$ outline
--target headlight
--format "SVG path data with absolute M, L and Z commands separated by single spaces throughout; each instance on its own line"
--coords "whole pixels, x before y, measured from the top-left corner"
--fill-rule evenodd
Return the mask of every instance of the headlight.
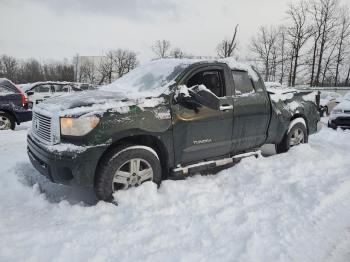
M 100 120 L 99 118 L 95 116 L 90 116 L 92 117 L 82 117 L 78 118 L 64 117 L 60 118 L 60 123 L 61 133 L 62 135 L 73 136 L 82 136 L 86 134 L 96 127 Z
M 339 114 L 343 113 L 343 110 L 341 109 L 334 109 L 332 112 L 332 114 Z

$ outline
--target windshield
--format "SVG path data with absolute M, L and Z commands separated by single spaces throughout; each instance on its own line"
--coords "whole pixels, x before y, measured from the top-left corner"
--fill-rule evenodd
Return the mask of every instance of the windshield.
M 132 96 L 141 97 L 153 96 L 157 96 L 163 93 L 166 89 L 169 84 L 186 68 L 193 63 L 193 60 L 179 59 L 162 59 L 160 60 L 156 60 L 140 66 L 108 85 L 100 87 L 100 90 L 126 93 L 128 97 Z

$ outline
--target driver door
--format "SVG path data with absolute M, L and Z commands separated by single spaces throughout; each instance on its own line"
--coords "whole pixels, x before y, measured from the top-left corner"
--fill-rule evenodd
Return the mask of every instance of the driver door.
M 174 103 L 172 106 L 173 130 L 174 148 L 175 164 L 188 164 L 213 158 L 229 154 L 232 147 L 233 113 L 233 107 L 232 88 L 227 74 L 230 72 L 225 64 L 220 65 L 208 65 L 192 70 L 184 76 L 180 83 L 189 87 L 202 84 L 212 91 L 219 98 L 220 110 L 215 110 L 202 105 L 196 108 L 192 108 L 180 103 Z

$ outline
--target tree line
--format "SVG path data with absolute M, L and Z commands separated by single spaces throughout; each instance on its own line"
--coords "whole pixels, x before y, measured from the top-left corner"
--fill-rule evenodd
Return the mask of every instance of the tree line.
M 312 86 L 330 86 L 349 85 L 350 69 L 350 10 L 348 6 L 342 6 L 338 0 L 304 0 L 289 4 L 286 14 L 287 23 L 276 26 L 263 26 L 252 40 L 249 47 L 250 55 L 249 60 L 256 64 L 264 77 L 264 81 L 276 81 L 293 86 L 297 84 L 306 83 Z
M 276 26 L 261 26 L 246 46 L 240 46 L 238 41 L 239 25 L 234 25 L 231 37 L 219 41 L 215 49 L 217 57 L 222 58 L 233 56 L 238 59 L 247 61 L 255 66 L 266 81 L 280 82 L 289 86 L 294 86 L 298 84 L 307 84 L 311 86 L 333 86 L 350 85 L 350 10 L 348 6 L 342 6 L 339 0 L 301 0 L 297 2 L 292 2 L 287 6 L 285 14 L 285 23 Z M 13 57 L 4 55 L 0 57 L 0 77 L 6 77 L 18 83 L 52 80 L 59 81 L 71 81 L 86 82 L 99 85 L 109 83 L 122 76 L 139 65 L 138 55 L 133 50 L 119 49 L 108 50 L 100 57 L 85 57 L 75 56 L 72 63 L 62 62 L 41 63 L 34 59 L 20 60 Z M 194 58 L 194 55 L 184 52 L 181 48 L 172 46 L 169 40 L 158 40 L 150 47 L 154 54 L 154 59 L 171 58 Z
M 42 63 L 35 59 L 21 60 L 11 56 L 3 55 L 0 58 L 0 77 L 5 77 L 11 80 L 16 83 L 29 83 L 41 81 L 74 81 L 74 69 L 72 64 L 67 62 L 46 62 Z

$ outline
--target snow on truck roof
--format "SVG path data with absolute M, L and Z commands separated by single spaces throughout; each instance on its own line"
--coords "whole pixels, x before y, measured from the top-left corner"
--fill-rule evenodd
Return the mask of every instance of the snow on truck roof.
M 226 58 L 224 59 L 211 60 L 197 59 L 163 59 L 155 60 L 140 66 L 108 85 L 99 87 L 100 90 L 125 93 L 130 97 L 136 97 L 157 96 L 165 92 L 168 86 L 172 84 L 177 77 L 187 68 L 191 65 L 198 63 L 207 63 L 218 62 L 225 63 L 232 69 L 247 71 L 250 76 L 254 81 L 258 81 L 259 77 L 252 67 L 246 64 L 238 62 L 232 58 Z

